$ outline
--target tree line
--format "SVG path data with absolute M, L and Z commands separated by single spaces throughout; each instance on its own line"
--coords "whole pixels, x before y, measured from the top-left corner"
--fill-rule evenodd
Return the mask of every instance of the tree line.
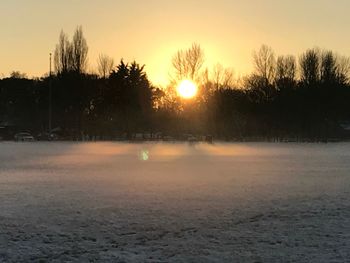
M 0 127 L 4 128 L 8 137 L 21 130 L 29 130 L 35 134 L 48 131 L 48 114 L 50 89 L 52 98 L 52 127 L 64 137 L 75 140 L 85 135 L 101 139 L 132 138 L 137 133 L 161 134 L 181 138 L 184 134 L 201 135 L 210 134 L 217 138 L 232 140 L 260 139 L 269 140 L 327 140 L 331 138 L 346 138 L 350 119 L 349 103 L 350 99 L 350 60 L 331 51 L 314 48 L 306 50 L 301 56 L 285 55 L 277 56 L 271 48 L 265 45 L 253 54 L 254 69 L 252 73 L 237 79 L 232 69 L 225 68 L 219 64 L 210 70 L 204 67 L 205 53 L 197 43 L 185 50 L 179 50 L 173 57 L 170 84 L 166 87 L 156 87 L 149 81 L 144 66 L 135 62 L 127 63 L 122 60 L 116 65 L 111 57 L 102 54 L 98 57 L 97 66 L 98 74 L 88 73 L 88 46 L 81 27 L 77 27 L 72 40 L 62 31 L 54 53 L 54 73 L 40 78 L 29 78 L 19 72 L 12 72 L 11 76 L 0 80 Z M 178 96 L 176 89 L 179 82 L 184 79 L 189 79 L 196 83 L 199 89 L 198 95 L 192 99 L 184 99 Z

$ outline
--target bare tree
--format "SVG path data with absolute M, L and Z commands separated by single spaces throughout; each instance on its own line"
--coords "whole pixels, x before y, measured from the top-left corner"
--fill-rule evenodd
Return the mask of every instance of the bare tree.
M 71 70 L 71 53 L 72 55 L 71 48 L 71 43 L 70 43 L 67 35 L 62 31 L 61 32 L 59 37 L 59 41 L 56 47 L 54 54 L 54 61 L 55 71 L 58 73 L 65 73 Z
M 87 64 L 87 59 L 88 49 L 87 42 L 83 34 L 82 26 L 77 27 L 77 28 L 73 37 L 73 40 L 71 45 L 72 47 L 72 62 L 73 70 L 79 73 L 83 73 L 85 71 Z
M 269 84 L 273 82 L 275 74 L 275 69 L 276 63 L 274 51 L 269 47 L 266 45 L 262 45 L 259 51 L 253 53 L 253 59 L 255 70 L 255 75 L 256 75 L 262 78 L 266 81 L 266 84 Z
M 172 60 L 172 64 L 175 71 L 175 76 L 176 80 L 187 79 L 195 80 L 199 77 L 200 71 L 203 65 L 204 61 L 204 53 L 199 44 L 194 43 L 190 49 L 186 50 L 180 50 L 173 56 Z
M 337 77 L 340 84 L 347 84 L 349 80 L 350 70 L 350 59 L 349 57 L 341 56 L 337 56 Z
M 23 79 L 27 78 L 27 75 L 24 73 L 19 72 L 21 71 L 12 71 L 10 74 L 10 78 L 19 79 Z
M 215 88 L 215 89 L 219 89 L 221 86 L 223 76 L 224 72 L 224 68 L 221 64 L 217 63 L 213 68 L 213 77 L 212 77 Z
M 218 63 L 213 67 L 212 80 L 216 89 L 218 89 L 222 87 L 227 88 L 232 87 L 234 82 L 234 70 L 229 68 L 225 68 L 220 64 Z
M 269 47 L 263 44 L 259 50 L 259 51 L 253 53 L 253 59 L 255 71 L 249 76 L 244 80 L 244 84 L 247 89 L 251 99 L 256 102 L 267 101 L 272 100 L 276 93 L 276 88 L 274 84 L 276 68 L 276 61 L 274 51 Z
M 99 73 L 101 77 L 105 78 L 108 77 L 112 70 L 114 66 L 114 62 L 113 58 L 109 57 L 109 56 L 104 54 L 100 54 L 97 61 L 97 68 Z
M 55 69 L 57 73 L 64 73 L 74 71 L 82 74 L 85 70 L 87 65 L 87 60 L 88 48 L 86 40 L 83 35 L 82 27 L 80 25 L 76 30 L 71 43 L 68 37 L 62 30 L 59 37 L 59 41 L 56 47 L 54 54 L 54 61 Z
M 277 58 L 276 67 L 275 81 L 275 85 L 278 90 L 288 89 L 289 90 L 295 87 L 296 81 L 296 60 L 294 56 L 289 55 L 287 56 L 280 56 Z
M 290 55 L 286 56 L 280 56 L 277 58 L 276 69 L 276 81 L 286 79 L 290 80 L 294 80 L 296 75 L 296 60 L 294 56 Z
M 320 77 L 320 53 L 318 49 L 309 49 L 302 55 L 301 56 L 299 61 L 300 69 L 300 73 L 301 81 L 307 85 L 309 85 L 307 86 L 313 85 L 319 81 Z
M 332 51 L 325 51 L 321 53 L 320 73 L 320 79 L 323 83 L 327 83 L 328 84 L 337 82 L 337 69 L 338 65 L 336 57 L 333 53 Z

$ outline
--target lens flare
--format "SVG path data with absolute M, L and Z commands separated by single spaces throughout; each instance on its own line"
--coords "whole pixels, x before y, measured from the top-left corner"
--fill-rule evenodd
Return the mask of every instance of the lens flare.
M 139 154 L 139 159 L 142 161 L 148 161 L 149 159 L 149 151 L 147 150 L 142 150 Z

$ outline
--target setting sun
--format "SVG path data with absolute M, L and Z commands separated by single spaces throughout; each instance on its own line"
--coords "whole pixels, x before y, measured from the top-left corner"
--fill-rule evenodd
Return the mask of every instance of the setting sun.
M 180 96 L 187 99 L 193 98 L 197 93 L 198 89 L 196 85 L 196 84 L 189 80 L 183 80 L 178 86 L 177 91 L 179 95 Z

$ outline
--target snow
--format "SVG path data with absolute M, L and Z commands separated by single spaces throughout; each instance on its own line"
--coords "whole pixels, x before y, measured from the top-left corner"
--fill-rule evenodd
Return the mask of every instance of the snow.
M 319 144 L 219 143 L 214 144 L 158 143 L 131 144 L 123 143 L 25 143 L 1 142 L 0 150 L 0 262 L 206 262 L 350 262 L 350 143 Z

